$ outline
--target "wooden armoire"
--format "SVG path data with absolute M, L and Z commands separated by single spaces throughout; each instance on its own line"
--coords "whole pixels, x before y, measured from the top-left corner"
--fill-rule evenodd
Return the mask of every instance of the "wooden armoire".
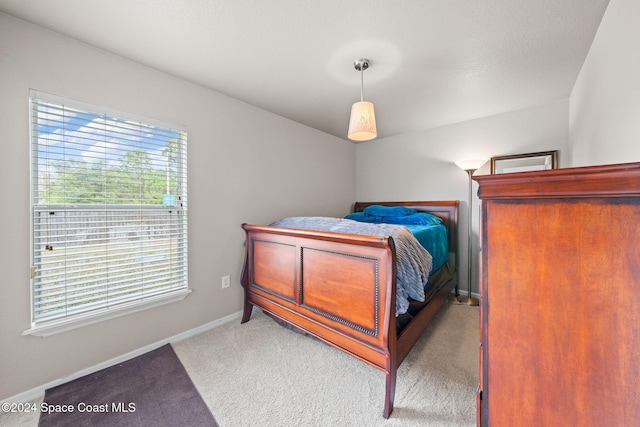
M 480 386 L 478 392 L 478 422 L 484 426 L 502 427 L 603 426 L 640 426 L 640 163 L 622 164 L 479 176 L 473 177 L 479 184 L 478 194 L 481 200 L 481 271 Z

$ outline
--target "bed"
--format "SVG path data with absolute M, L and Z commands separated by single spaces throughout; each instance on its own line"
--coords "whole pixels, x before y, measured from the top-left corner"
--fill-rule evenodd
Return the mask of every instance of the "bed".
M 422 201 L 418 202 L 356 202 L 353 211 L 356 215 L 380 207 L 405 208 L 437 217 L 446 230 L 446 253 L 443 265 L 428 273 L 428 281 L 424 288 L 424 302 L 409 297 L 409 305 L 406 312 L 399 312 L 398 295 L 404 292 L 398 288 L 398 269 L 404 268 L 398 260 L 399 246 L 392 235 L 378 236 L 296 228 L 274 225 L 241 225 L 246 233 L 246 252 L 241 281 L 244 291 L 244 307 L 242 323 L 249 321 L 254 307 L 258 307 L 278 321 L 323 341 L 383 371 L 387 375 L 383 415 L 387 419 L 393 411 L 397 369 L 437 311 L 454 291 L 458 294 L 457 266 L 458 258 L 458 201 Z

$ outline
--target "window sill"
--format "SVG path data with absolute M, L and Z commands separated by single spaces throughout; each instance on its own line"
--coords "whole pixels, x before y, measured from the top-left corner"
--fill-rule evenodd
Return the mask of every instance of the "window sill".
M 52 335 L 107 320 L 163 305 L 183 300 L 188 295 L 191 293 L 191 289 L 186 289 L 158 296 L 140 302 L 135 302 L 114 308 L 93 312 L 67 319 L 48 322 L 37 325 L 35 324 L 30 328 L 23 331 L 22 335 L 31 335 L 43 337 Z

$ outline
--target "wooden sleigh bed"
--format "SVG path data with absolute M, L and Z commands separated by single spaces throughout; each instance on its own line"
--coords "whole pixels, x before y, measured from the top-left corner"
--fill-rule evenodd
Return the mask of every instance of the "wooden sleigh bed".
M 246 255 L 241 280 L 245 293 L 245 299 L 242 323 L 249 322 L 254 305 L 276 319 L 319 339 L 383 371 L 387 375 L 383 417 L 388 418 L 393 410 L 397 369 L 437 311 L 450 296 L 454 288 L 457 297 L 458 227 L 458 201 L 426 201 L 421 202 L 355 202 L 354 212 L 361 212 L 369 205 L 404 206 L 440 217 L 448 232 L 448 260 L 445 265 L 430 274 L 424 302 L 412 301 L 408 312 L 396 318 L 396 245 L 393 238 L 244 224 L 242 226 L 246 233 Z

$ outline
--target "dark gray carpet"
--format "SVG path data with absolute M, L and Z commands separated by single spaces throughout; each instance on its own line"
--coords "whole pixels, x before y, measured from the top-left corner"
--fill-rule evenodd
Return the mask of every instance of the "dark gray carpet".
M 39 427 L 86 426 L 133 427 L 162 426 L 171 427 L 175 426 L 208 427 L 218 425 L 171 346 L 167 344 L 150 352 L 113 366 L 53 388 L 46 390 L 43 405 L 50 413 L 42 411 L 39 422 Z

